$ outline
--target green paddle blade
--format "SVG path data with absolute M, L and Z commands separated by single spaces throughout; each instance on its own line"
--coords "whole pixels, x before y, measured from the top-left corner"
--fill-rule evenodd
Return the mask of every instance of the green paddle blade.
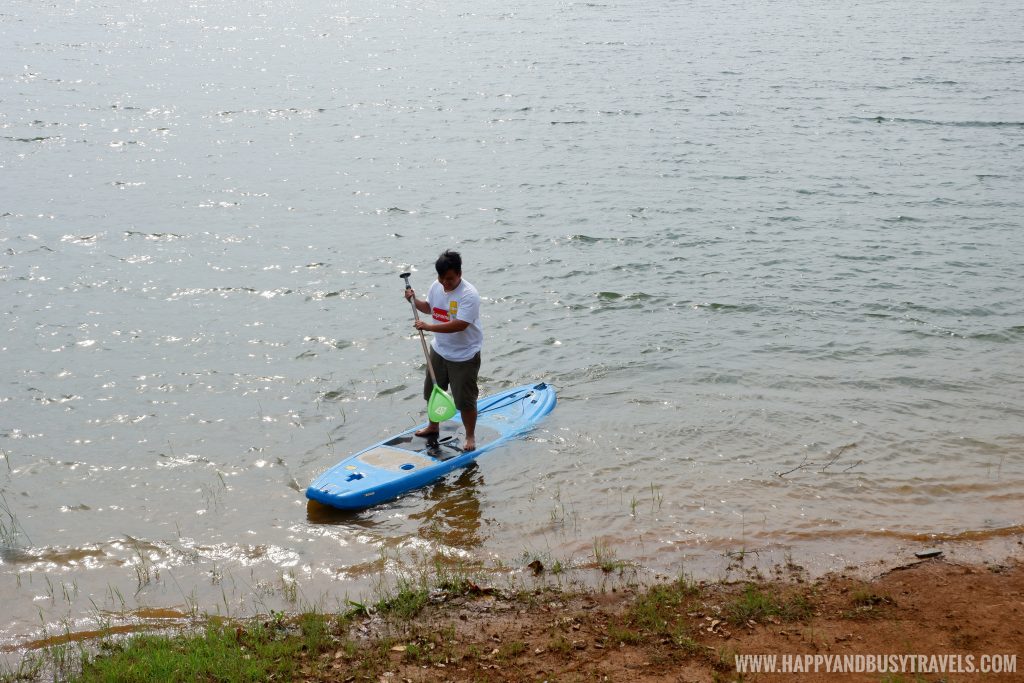
M 429 421 L 439 423 L 450 419 L 456 414 L 457 409 L 452 398 L 443 390 L 439 386 L 434 385 L 427 407 L 428 417 Z

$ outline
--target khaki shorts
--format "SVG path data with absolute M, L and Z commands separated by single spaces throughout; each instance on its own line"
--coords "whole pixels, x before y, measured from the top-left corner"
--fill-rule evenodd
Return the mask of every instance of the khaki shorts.
M 430 359 L 440 387 L 446 390 L 450 388 L 456 406 L 460 411 L 475 408 L 479 396 L 478 375 L 481 362 L 481 357 L 479 352 L 470 360 L 459 362 L 446 360 L 431 347 L 430 352 Z M 433 382 L 427 369 L 424 384 L 424 399 L 429 401 L 433 388 Z

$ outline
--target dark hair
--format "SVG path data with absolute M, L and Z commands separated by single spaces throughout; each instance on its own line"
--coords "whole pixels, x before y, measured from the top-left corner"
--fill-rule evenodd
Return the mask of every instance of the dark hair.
M 435 269 L 440 277 L 450 270 L 454 270 L 456 273 L 461 274 L 462 261 L 459 253 L 452 250 L 447 250 L 440 255 L 435 264 Z

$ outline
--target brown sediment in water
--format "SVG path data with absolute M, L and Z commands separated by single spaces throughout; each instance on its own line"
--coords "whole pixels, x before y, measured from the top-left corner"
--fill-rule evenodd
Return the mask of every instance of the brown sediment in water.
M 17 645 L 0 645 L 0 653 L 10 653 L 39 650 L 72 643 L 86 643 L 111 637 L 151 632 L 186 626 L 189 620 L 189 615 L 177 609 L 141 608 L 122 613 L 116 616 L 133 619 L 135 623 L 113 625 L 97 630 L 68 631 L 56 635 L 24 642 Z
M 874 530 L 853 529 L 849 530 L 817 530 L 804 532 L 792 531 L 786 533 L 785 538 L 790 541 L 811 540 L 819 541 L 830 540 L 845 540 L 853 538 L 885 538 L 917 543 L 935 543 L 939 542 L 958 543 L 973 541 L 984 541 L 1003 538 L 1011 538 L 1024 535 L 1024 524 L 990 529 L 970 530 L 953 533 L 920 533 L 886 529 Z

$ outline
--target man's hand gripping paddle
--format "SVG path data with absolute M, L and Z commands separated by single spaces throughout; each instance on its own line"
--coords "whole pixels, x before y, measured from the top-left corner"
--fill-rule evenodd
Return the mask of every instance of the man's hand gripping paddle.
M 423 331 L 419 329 L 419 335 L 429 374 L 433 383 L 433 388 L 428 402 L 427 411 L 429 421 L 439 423 L 450 419 L 456 414 L 457 409 L 451 396 L 438 386 L 435 373 L 431 363 L 429 354 Z M 406 272 L 399 276 L 405 280 L 405 290 L 412 290 L 409 280 L 411 273 Z M 409 298 L 413 311 L 414 321 L 419 321 L 418 312 L 414 298 Z

